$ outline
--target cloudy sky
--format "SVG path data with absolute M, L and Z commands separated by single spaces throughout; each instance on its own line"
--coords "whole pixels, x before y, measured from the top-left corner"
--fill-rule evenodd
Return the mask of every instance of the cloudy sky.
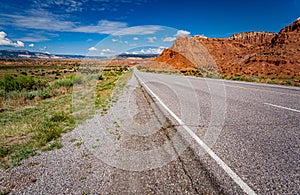
M 176 38 L 183 35 L 203 35 L 207 37 L 228 37 L 234 33 L 246 31 L 264 31 L 277 32 L 283 27 L 291 23 L 300 16 L 300 0 L 231 0 L 227 1 L 221 0 L 122 0 L 0 0 L 0 49 L 22 49 L 60 54 L 80 54 L 85 55 L 89 53 L 102 56 L 113 55 L 120 52 L 155 53 L 161 52 L 163 48 L 169 47 Z

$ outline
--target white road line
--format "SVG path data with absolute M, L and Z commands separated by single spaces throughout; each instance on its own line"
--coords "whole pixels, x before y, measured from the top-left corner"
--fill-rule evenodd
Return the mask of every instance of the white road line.
M 300 110 L 298 110 L 286 107 L 281 106 L 268 103 L 264 103 L 265 105 L 269 105 L 275 107 L 284 109 L 292 111 L 299 112 L 300 114 Z
M 219 166 L 223 168 L 223 169 L 234 181 L 237 185 L 239 185 L 242 190 L 247 194 L 255 195 L 256 194 L 240 177 L 223 161 L 200 139 L 179 117 L 161 101 L 161 100 L 145 83 L 135 74 L 138 79 L 140 82 L 145 88 L 167 111 L 186 131 L 190 134 L 192 138 L 194 138 L 199 145 L 216 161 Z

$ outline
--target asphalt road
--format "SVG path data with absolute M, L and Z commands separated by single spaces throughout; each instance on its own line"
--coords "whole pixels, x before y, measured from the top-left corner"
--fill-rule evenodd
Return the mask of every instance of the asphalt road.
M 218 80 L 139 72 L 135 69 L 135 73 L 149 93 L 155 94 L 154 101 L 160 100 L 177 117 L 181 120 L 183 124 L 178 123 L 174 118 L 173 123 L 179 127 L 185 125 L 211 149 L 215 155 L 225 163 L 249 189 L 258 194 L 300 194 L 300 188 L 300 107 L 300 88 L 252 83 Z M 203 150 L 196 140 L 183 131 L 182 135 L 188 142 L 191 149 L 203 167 L 214 177 L 219 186 L 226 193 L 240 194 L 245 192 L 239 181 L 235 181 L 218 162 Z M 171 118 L 170 112 L 164 111 L 167 115 Z M 193 167 L 193 171 L 197 173 L 197 168 Z

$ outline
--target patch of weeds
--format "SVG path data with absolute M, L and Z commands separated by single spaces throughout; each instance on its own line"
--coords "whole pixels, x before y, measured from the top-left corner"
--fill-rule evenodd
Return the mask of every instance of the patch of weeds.
M 63 147 L 63 146 L 59 141 L 55 141 L 55 142 L 51 144 L 51 145 L 47 147 L 42 149 L 43 152 L 48 151 L 50 151 L 54 149 L 59 149 Z
M 10 153 L 10 149 L 6 147 L 0 146 L 0 158 L 2 158 L 9 154 Z
M 114 135 L 114 132 L 112 131 L 109 132 L 110 135 Z
M 72 143 L 78 140 L 75 138 L 73 138 L 68 141 Z
M 29 157 L 34 155 L 35 154 L 34 150 L 30 147 L 26 147 L 22 148 L 16 153 L 11 157 L 12 165 L 14 166 L 19 165 L 21 161 L 28 158 Z
M 59 128 L 58 129 L 53 126 L 55 124 L 50 122 L 45 124 L 44 125 L 44 129 L 42 126 L 38 131 L 32 138 L 36 140 L 35 144 L 36 146 L 41 147 L 45 146 L 47 143 L 60 137 L 61 132 L 62 134 L 62 130 L 63 129 Z
M 78 147 L 82 145 L 83 144 L 85 143 L 82 141 L 80 142 L 78 142 L 74 144 L 74 145 Z
M 83 181 L 87 179 L 88 178 L 83 176 L 78 180 Z
M 82 153 L 82 157 L 86 157 L 90 155 L 88 153 L 84 153 L 83 155 Z
M 117 140 L 120 140 L 121 136 L 119 133 L 116 133 L 116 136 Z
M 61 112 L 55 113 L 50 119 L 50 121 L 55 122 L 62 122 L 66 120 L 67 118 L 67 116 L 65 112 L 63 111 Z
M 90 163 L 87 167 L 87 169 L 91 169 L 92 167 L 92 165 Z

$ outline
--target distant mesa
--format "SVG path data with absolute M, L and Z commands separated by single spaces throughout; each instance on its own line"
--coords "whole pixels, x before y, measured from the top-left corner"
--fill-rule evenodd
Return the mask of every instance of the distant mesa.
M 86 56 L 80 55 L 66 55 L 52 54 L 40 52 L 33 52 L 25 50 L 0 50 L 0 58 L 31 58 L 48 59 L 64 59 L 75 58 L 79 59 L 86 58 Z
M 157 54 L 130 54 L 122 53 L 124 54 L 120 54 L 114 57 L 117 59 L 130 59 L 130 58 L 134 59 L 138 58 L 138 59 L 153 58 L 157 57 L 159 55 Z
M 52 54 L 40 52 L 32 52 L 25 50 L 0 50 L 0 58 L 30 58 L 49 59 L 68 59 L 73 58 L 77 59 L 90 58 L 99 58 L 101 59 L 106 58 L 108 57 L 98 56 L 94 56 L 74 55 L 70 55 Z M 158 56 L 158 54 L 128 54 L 125 53 L 114 56 L 113 56 L 110 58 L 117 59 L 128 59 L 132 58 L 137 59 L 135 58 L 141 59 L 150 58 L 154 58 Z

